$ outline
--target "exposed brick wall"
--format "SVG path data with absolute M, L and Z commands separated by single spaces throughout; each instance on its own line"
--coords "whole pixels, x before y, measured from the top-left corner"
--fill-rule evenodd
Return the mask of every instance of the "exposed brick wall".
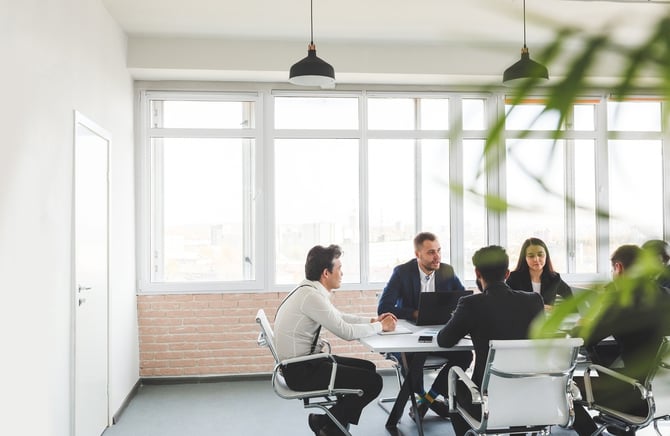
M 256 342 L 259 330 L 254 318 L 259 307 L 265 309 L 267 315 L 273 322 L 277 307 L 288 292 L 258 293 L 176 294 L 138 296 L 138 305 L 140 353 L 140 377 L 205 376 L 265 373 L 272 371 L 274 362 L 267 348 L 258 346 Z M 376 312 L 376 291 L 336 291 L 333 302 L 343 312 L 373 316 Z M 330 341 L 334 353 L 373 360 L 381 369 L 390 367 L 389 363 L 375 353 L 371 353 L 356 341 L 347 342 L 335 337 L 327 331 L 323 335 Z

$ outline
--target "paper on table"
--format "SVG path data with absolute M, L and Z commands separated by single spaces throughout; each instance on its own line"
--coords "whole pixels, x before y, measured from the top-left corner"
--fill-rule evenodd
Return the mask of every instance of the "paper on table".
M 377 334 L 384 335 L 405 334 L 411 334 L 412 332 L 410 329 L 404 326 L 400 325 L 396 325 L 396 329 L 393 331 L 384 332 L 380 332 Z

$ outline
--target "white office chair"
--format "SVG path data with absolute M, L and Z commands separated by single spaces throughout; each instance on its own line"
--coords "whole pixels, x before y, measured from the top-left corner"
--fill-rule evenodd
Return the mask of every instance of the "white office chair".
M 626 431 L 635 431 L 645 427 L 653 422 L 656 433 L 661 436 L 658 426 L 658 420 L 670 420 L 670 336 L 666 336 L 662 342 L 657 353 L 656 364 L 643 382 L 626 376 L 613 369 L 594 364 L 587 366 L 584 375 L 584 381 L 586 393 L 586 404 L 590 409 L 598 412 L 600 425 L 593 436 L 598 435 L 606 430 L 608 426 L 613 426 Z M 598 374 L 612 377 L 620 381 L 631 385 L 631 390 L 639 392 L 640 399 L 646 402 L 648 413 L 644 416 L 639 416 L 599 403 L 593 391 L 591 381 L 593 374 Z
M 573 399 L 571 391 L 571 382 L 577 359 L 579 348 L 583 343 L 582 338 L 562 338 L 558 339 L 512 340 L 492 340 L 490 344 L 486 366 L 481 387 L 477 386 L 460 367 L 452 367 L 449 374 L 448 393 L 450 411 L 459 413 L 472 428 L 467 433 L 481 435 L 485 434 L 539 432 L 548 432 L 551 426 L 556 425 L 567 427 L 574 421 Z M 464 383 L 470 391 L 472 403 L 481 413 L 479 418 L 471 415 L 456 399 L 456 385 L 460 382 Z
M 354 395 L 363 396 L 363 391 L 359 389 L 338 389 L 334 388 L 337 366 L 335 359 L 328 353 L 321 353 L 284 360 L 280 361 L 275 347 L 273 330 L 267 317 L 263 309 L 259 309 L 256 316 L 256 321 L 259 325 L 261 330 L 257 341 L 260 346 L 266 346 L 270 349 L 275 361 L 275 365 L 272 374 L 272 384 L 274 392 L 280 397 L 286 399 L 295 399 L 302 400 L 304 408 L 318 408 L 324 411 L 328 417 L 332 420 L 345 435 L 351 436 L 347 428 L 338 421 L 327 408 L 337 403 L 337 396 L 348 395 Z M 329 383 L 325 389 L 310 391 L 294 391 L 288 387 L 281 372 L 281 366 L 291 363 L 315 359 L 321 359 L 325 357 L 330 358 L 333 362 L 331 375 Z

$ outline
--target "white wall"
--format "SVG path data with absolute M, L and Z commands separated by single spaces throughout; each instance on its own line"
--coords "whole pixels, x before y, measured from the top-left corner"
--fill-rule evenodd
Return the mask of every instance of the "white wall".
M 115 413 L 139 377 L 135 287 L 134 250 L 134 201 L 132 81 L 126 68 L 126 37 L 98 0 L 0 0 L 1 84 L 0 127 L 0 364 L 2 403 L 0 420 L 4 435 L 71 435 L 72 308 L 71 269 L 73 137 L 73 111 L 78 110 L 112 134 L 112 156 L 110 286 L 111 335 L 110 342 L 110 411 Z

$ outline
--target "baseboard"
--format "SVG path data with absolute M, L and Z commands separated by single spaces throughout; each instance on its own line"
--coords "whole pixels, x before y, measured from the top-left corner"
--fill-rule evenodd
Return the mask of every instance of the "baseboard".
M 271 380 L 271 373 L 255 373 L 253 374 L 240 374 L 218 375 L 194 376 L 161 377 L 151 377 L 141 378 L 142 385 L 185 384 L 212 383 L 230 381 L 243 381 L 266 380 Z
M 135 396 L 139 390 L 142 384 L 141 379 L 138 379 L 129 393 L 126 397 L 117 411 L 112 418 L 112 423 L 113 425 L 119 422 L 121 416 L 129 404 Z
M 196 376 L 159 377 L 149 377 L 141 378 L 141 385 L 158 385 L 181 384 L 213 383 L 231 381 L 246 381 L 267 380 L 271 380 L 273 374 L 269 373 L 254 373 L 252 374 L 240 374 L 218 375 Z M 382 376 L 389 375 L 395 375 L 395 370 L 391 368 L 381 368 L 376 371 Z

